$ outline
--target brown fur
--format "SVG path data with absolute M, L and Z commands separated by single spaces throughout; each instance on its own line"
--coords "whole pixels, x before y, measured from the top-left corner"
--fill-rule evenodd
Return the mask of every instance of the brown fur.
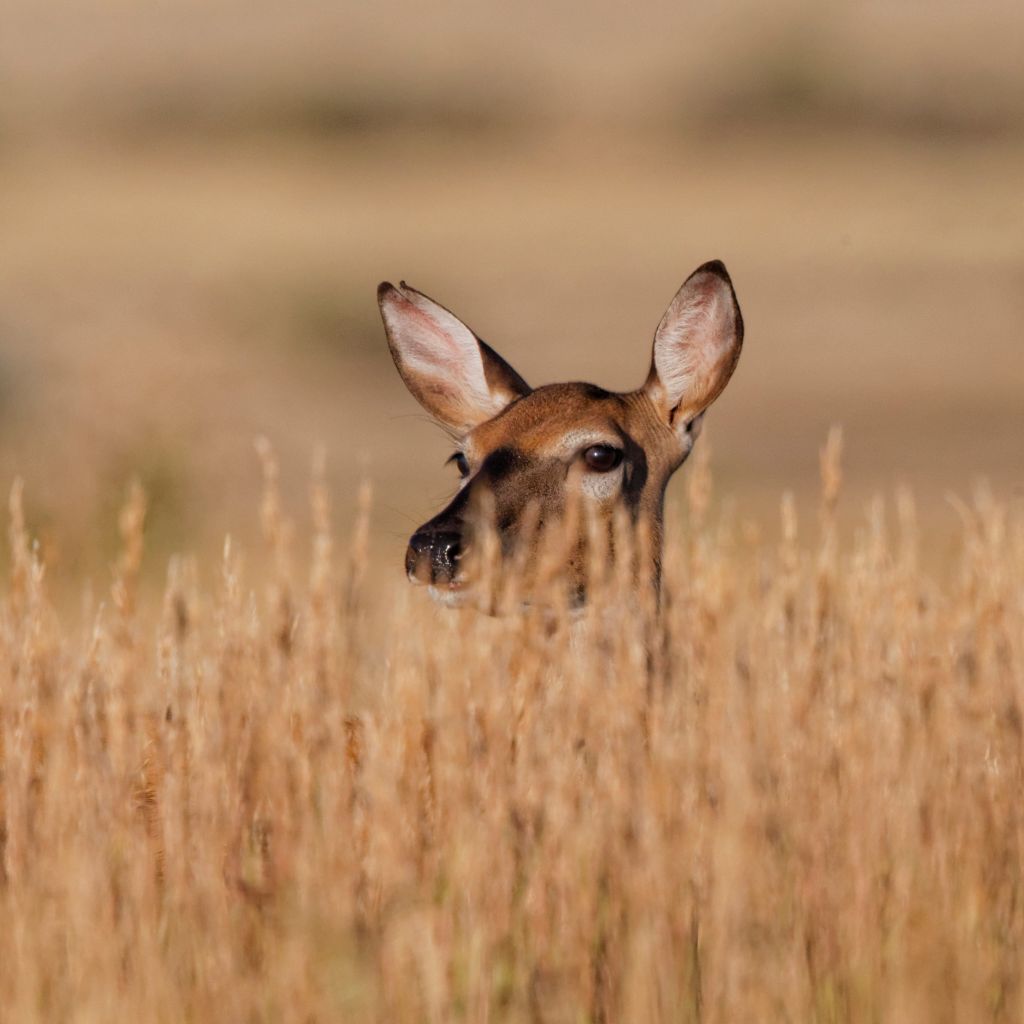
M 575 499 L 579 499 L 577 538 L 567 553 L 568 582 L 577 596 L 586 592 L 585 535 L 590 523 L 603 524 L 610 542 L 617 513 L 623 510 L 650 541 L 651 564 L 638 574 L 659 584 L 664 492 L 669 479 L 693 449 L 704 411 L 724 388 L 735 367 L 742 343 L 743 323 L 729 276 L 717 260 L 699 267 L 678 292 L 655 334 L 653 367 L 643 388 L 616 394 L 586 383 L 551 384 L 531 390 L 512 368 L 446 310 L 404 283 L 399 290 L 384 283 L 378 292 L 394 360 L 411 391 L 457 437 L 458 453 L 469 469 L 463 486 L 450 504 L 414 534 L 406 562 L 410 580 L 432 584 L 452 597 L 473 580 L 461 557 L 472 545 L 482 508 L 492 517 L 504 556 L 535 542 L 531 532 L 565 520 Z M 583 454 L 593 445 L 609 446 L 622 454 L 619 463 L 608 472 L 588 466 Z

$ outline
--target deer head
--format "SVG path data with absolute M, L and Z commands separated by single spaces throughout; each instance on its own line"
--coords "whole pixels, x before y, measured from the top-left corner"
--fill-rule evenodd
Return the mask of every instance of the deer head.
M 585 522 L 611 524 L 625 512 L 630 523 L 644 525 L 651 540 L 650 563 L 641 574 L 658 587 L 664 492 L 669 478 L 691 453 L 705 412 L 726 386 L 738 362 L 743 338 L 743 322 L 729 274 L 721 261 L 711 261 L 696 269 L 675 294 L 654 335 L 652 365 L 642 388 L 619 394 L 585 383 L 552 384 L 533 388 L 503 359 L 448 310 L 406 284 L 381 283 L 378 298 L 392 356 L 409 391 L 452 436 L 455 450 L 451 457 L 460 477 L 459 491 L 447 507 L 413 533 L 405 558 L 409 581 L 428 586 L 432 596 L 447 604 L 460 604 L 473 594 L 472 551 L 480 507 L 485 507 L 506 557 L 522 543 L 532 544 L 546 525 L 563 520 L 570 505 L 581 508 L 579 545 L 571 545 L 565 568 L 573 594 L 585 594 Z

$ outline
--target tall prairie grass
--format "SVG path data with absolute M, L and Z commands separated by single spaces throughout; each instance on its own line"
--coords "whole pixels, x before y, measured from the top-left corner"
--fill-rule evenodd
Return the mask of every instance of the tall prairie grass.
M 121 516 L 122 549 L 108 600 L 80 616 L 56 612 L 14 488 L 10 511 L 11 566 L 0 623 L 0 1005 L 2 1021 L 490 1022 L 1011 1021 L 1022 1019 L 1022 690 L 1024 686 L 1024 523 L 982 490 L 965 505 L 958 562 L 936 579 L 921 570 L 912 497 L 873 504 L 852 538 L 837 528 L 838 446 L 825 448 L 820 521 L 800 524 L 784 499 L 779 524 L 739 527 L 714 509 L 706 463 L 689 468 L 687 512 L 669 532 L 661 609 L 632 598 L 613 565 L 582 615 L 549 607 L 501 618 L 435 609 L 401 580 L 377 581 L 367 575 L 368 494 L 353 538 L 334 538 L 321 466 L 313 473 L 310 526 L 300 534 L 285 518 L 269 450 L 263 524 L 271 557 L 253 578 L 230 542 L 219 568 L 174 560 L 159 612 L 139 595 L 146 498 L 133 490 Z

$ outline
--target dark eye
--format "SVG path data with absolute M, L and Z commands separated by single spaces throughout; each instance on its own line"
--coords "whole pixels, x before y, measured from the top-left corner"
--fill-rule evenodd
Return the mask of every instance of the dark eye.
M 469 473 L 469 465 L 467 457 L 461 452 L 455 452 L 448 460 L 448 462 L 454 463 L 458 471 L 461 479 L 467 477 Z
M 608 472 L 614 469 L 620 464 L 623 454 L 621 450 L 610 445 L 599 444 L 588 447 L 583 453 L 583 458 L 588 468 L 597 472 Z

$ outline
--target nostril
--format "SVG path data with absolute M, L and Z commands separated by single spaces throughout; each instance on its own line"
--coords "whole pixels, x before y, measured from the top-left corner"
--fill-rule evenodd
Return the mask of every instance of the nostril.
M 454 535 L 447 535 L 439 539 L 439 554 L 442 561 L 452 565 L 460 559 L 462 555 L 462 549 L 461 538 Z
M 409 549 L 413 552 L 418 555 L 424 554 L 430 551 L 435 535 L 425 531 L 418 531 L 410 538 L 409 545 Z
M 435 534 L 431 550 L 432 564 L 435 575 L 441 579 L 450 579 L 454 576 L 456 568 L 462 549 L 462 539 L 459 533 L 452 531 Z
M 434 576 L 434 581 L 450 581 L 454 578 L 459 557 L 462 553 L 462 537 L 453 530 L 446 530 L 433 535 L 430 547 L 430 563 Z

